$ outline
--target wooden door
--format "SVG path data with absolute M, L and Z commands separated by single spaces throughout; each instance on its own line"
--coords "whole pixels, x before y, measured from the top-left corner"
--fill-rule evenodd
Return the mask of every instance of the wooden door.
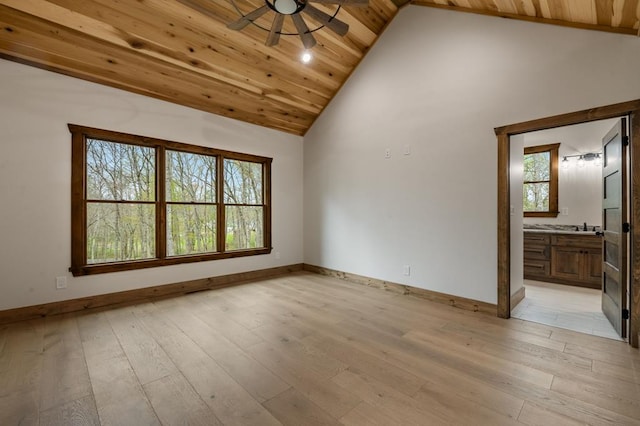
M 626 142 L 626 119 L 621 119 L 609 132 L 603 139 L 603 195 L 602 206 L 603 210 L 602 223 L 603 236 L 602 253 L 603 264 L 602 283 L 602 310 L 621 337 L 626 337 L 626 322 L 623 318 L 623 309 L 626 309 L 627 269 L 626 260 L 628 227 L 626 209 Z

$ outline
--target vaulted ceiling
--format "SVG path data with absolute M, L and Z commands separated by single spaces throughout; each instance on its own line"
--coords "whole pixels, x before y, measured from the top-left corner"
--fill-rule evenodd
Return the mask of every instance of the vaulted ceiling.
M 349 32 L 343 38 L 325 27 L 313 33 L 318 43 L 311 50 L 314 59 L 305 65 L 299 59 L 304 48 L 298 36 L 282 36 L 277 46 L 269 47 L 264 44 L 269 32 L 251 24 L 239 32 L 228 29 L 227 24 L 265 4 L 263 0 L 234 0 L 237 9 L 230 0 L 0 0 L 0 56 L 76 77 L 263 126 L 303 135 L 336 93 L 402 6 L 408 3 L 567 26 L 639 35 L 640 0 L 412 0 L 369 0 L 369 6 L 343 5 L 338 11 L 337 6 L 316 0 L 315 7 L 349 24 Z M 269 28 L 276 12 L 268 11 L 257 23 Z M 292 22 L 285 20 L 283 32 L 296 32 Z

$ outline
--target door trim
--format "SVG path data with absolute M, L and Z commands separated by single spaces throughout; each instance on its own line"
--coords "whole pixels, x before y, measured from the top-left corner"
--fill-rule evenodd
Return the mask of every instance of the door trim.
M 630 188 L 630 215 L 629 219 L 631 224 L 630 243 L 629 303 L 630 307 L 629 342 L 631 346 L 637 348 L 639 343 L 640 323 L 640 229 L 633 225 L 640 227 L 640 99 L 632 101 L 558 115 L 494 128 L 498 144 L 498 186 L 498 209 L 497 304 L 498 317 L 510 318 L 510 196 L 510 166 L 509 162 L 510 146 L 510 136 L 535 131 L 624 116 L 629 116 L 630 130 L 629 168 Z

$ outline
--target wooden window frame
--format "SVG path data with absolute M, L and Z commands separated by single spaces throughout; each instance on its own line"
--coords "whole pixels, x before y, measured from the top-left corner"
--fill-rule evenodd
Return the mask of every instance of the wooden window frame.
M 88 275 L 204 261 L 267 254 L 271 253 L 271 170 L 272 158 L 223 150 L 94 128 L 72 124 L 67 124 L 72 136 L 71 214 L 71 265 L 69 269 L 73 276 Z M 156 257 L 151 259 L 93 264 L 87 264 L 86 223 L 87 214 L 86 173 L 86 139 L 94 139 L 155 148 L 156 157 L 156 228 Z M 166 154 L 167 150 L 215 156 L 217 180 L 216 185 L 216 205 L 217 211 L 216 228 L 216 252 L 190 255 L 166 256 L 166 206 L 171 203 L 166 201 L 165 180 Z M 225 158 L 262 164 L 263 216 L 264 247 L 229 251 L 225 251 L 226 225 L 225 216 L 223 163 Z
M 559 151 L 560 143 L 551 144 L 534 146 L 524 148 L 524 155 L 548 152 L 550 153 L 550 177 L 549 181 L 540 181 L 543 182 L 549 182 L 549 211 L 524 211 L 524 217 L 556 217 L 559 215 L 558 192 L 558 177 Z M 532 182 L 525 181 L 523 184 L 532 183 Z

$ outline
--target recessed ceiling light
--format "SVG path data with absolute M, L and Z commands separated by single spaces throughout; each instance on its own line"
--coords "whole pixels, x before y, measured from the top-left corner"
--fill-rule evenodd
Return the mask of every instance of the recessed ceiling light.
M 306 64 L 310 62 L 312 58 L 312 56 L 310 52 L 305 51 L 301 56 L 301 61 Z

